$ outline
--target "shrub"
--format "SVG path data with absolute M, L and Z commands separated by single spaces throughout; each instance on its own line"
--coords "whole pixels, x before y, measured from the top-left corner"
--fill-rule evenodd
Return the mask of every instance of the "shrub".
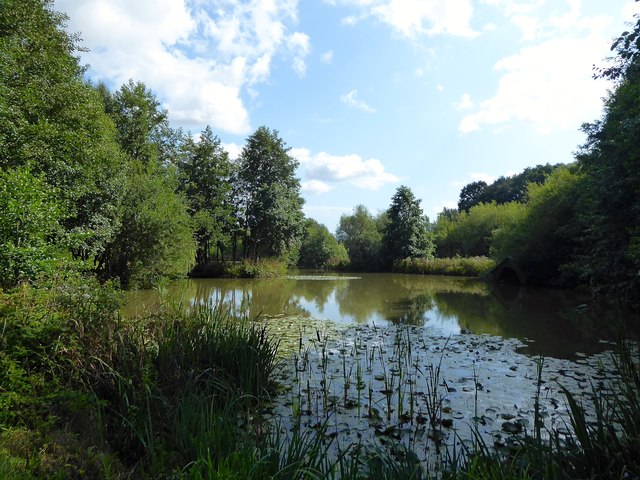
M 225 266 L 223 276 L 233 278 L 252 278 L 275 277 L 286 274 L 287 268 L 287 263 L 278 258 L 266 258 L 257 260 L 257 261 L 246 259 L 241 262 L 230 263 Z
M 415 259 L 408 258 L 394 263 L 394 271 L 400 273 L 408 273 L 434 275 L 466 276 L 475 277 L 481 276 L 495 267 L 495 262 L 491 259 L 487 257 L 455 257 L 451 258 Z

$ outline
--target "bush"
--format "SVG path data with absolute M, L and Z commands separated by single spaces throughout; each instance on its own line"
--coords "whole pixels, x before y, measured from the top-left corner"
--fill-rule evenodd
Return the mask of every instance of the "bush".
M 487 257 L 455 257 L 451 258 L 415 259 L 408 258 L 394 263 L 393 271 L 400 273 L 406 273 L 436 275 L 465 276 L 476 277 L 481 276 L 495 267 L 495 262 Z
M 246 259 L 240 262 L 225 264 L 223 276 L 231 278 L 252 278 L 275 277 L 286 274 L 287 270 L 287 264 L 283 260 L 276 258 L 268 258 L 255 261 Z

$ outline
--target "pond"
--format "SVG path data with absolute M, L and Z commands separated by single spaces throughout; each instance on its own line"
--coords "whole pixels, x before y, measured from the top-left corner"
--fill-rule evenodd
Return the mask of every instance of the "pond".
M 617 376 L 609 351 L 623 315 L 592 303 L 588 296 L 576 292 L 493 285 L 469 278 L 391 274 L 331 274 L 307 271 L 292 271 L 287 277 L 272 279 L 194 279 L 175 283 L 166 288 L 161 297 L 183 301 L 187 306 L 199 302 L 224 303 L 228 308 L 263 323 L 280 344 L 282 358 L 281 391 L 272 401 L 270 414 L 285 436 L 294 431 L 314 431 L 334 442 L 334 453 L 363 445 L 394 452 L 407 447 L 429 466 L 444 462 L 453 451 L 461 452 L 480 437 L 486 444 L 507 450 L 533 431 L 533 425 L 542 425 L 546 435 L 570 435 L 569 411 L 563 388 L 572 393 L 588 410 L 587 421 L 596 421 L 590 396 L 594 388 L 603 395 L 613 394 L 611 380 Z M 162 295 L 157 291 L 129 291 L 124 314 L 131 315 L 142 309 L 153 309 Z
M 391 274 L 333 274 L 301 270 L 292 272 L 287 277 L 271 279 L 194 279 L 175 282 L 167 288 L 166 295 L 173 299 L 182 298 L 187 302 L 224 302 L 237 312 L 246 313 L 251 319 L 259 316 L 265 320 L 284 317 L 310 321 L 324 320 L 341 325 L 378 325 L 404 324 L 418 326 L 444 335 L 464 333 L 487 334 L 522 340 L 526 343 L 525 353 L 560 358 L 575 358 L 575 352 L 591 354 L 602 351 L 606 345 L 603 341 L 615 339 L 618 319 L 609 319 L 609 311 L 592 303 L 589 297 L 572 291 L 516 287 L 507 285 L 492 285 L 475 279 L 452 277 Z M 158 291 L 140 290 L 128 293 L 125 313 L 130 314 L 158 302 Z

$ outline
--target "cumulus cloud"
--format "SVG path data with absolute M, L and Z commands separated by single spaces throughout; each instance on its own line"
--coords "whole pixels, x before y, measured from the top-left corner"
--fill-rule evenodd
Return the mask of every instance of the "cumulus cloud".
M 306 71 L 305 57 L 310 53 L 309 36 L 292 30 L 295 25 L 297 0 L 251 0 L 244 2 L 221 0 L 206 2 L 199 0 L 105 0 L 55 0 L 55 8 L 70 15 L 69 30 L 82 33 L 83 43 L 90 51 L 82 54 L 82 60 L 91 65 L 90 74 L 117 87 L 131 78 L 145 82 L 169 110 L 173 121 L 182 126 L 192 128 L 207 124 L 230 133 L 243 134 L 251 130 L 248 112 L 241 95 L 255 91 L 253 85 L 269 80 L 272 62 L 278 55 L 290 59 L 294 70 L 301 77 Z
M 230 161 L 231 160 L 235 160 L 239 157 L 242 152 L 243 147 L 236 144 L 237 143 L 230 142 L 228 143 L 222 143 L 222 147 L 228 152 Z
M 363 101 L 358 98 L 358 91 L 355 89 L 340 97 L 341 102 L 342 102 L 351 108 L 358 109 L 368 113 L 374 113 L 375 109 Z
M 306 73 L 306 68 L 305 57 L 310 53 L 310 39 L 308 35 L 296 31 L 288 40 L 288 45 L 294 56 L 292 66 L 295 73 L 300 77 L 304 77 Z
M 354 24 L 365 18 L 372 17 L 390 26 L 398 33 L 407 37 L 413 37 L 424 34 L 430 36 L 444 34 L 466 37 L 472 37 L 478 34 L 470 25 L 473 14 L 472 0 L 339 0 L 333 4 L 345 5 L 355 8 L 359 13 L 342 19 L 344 24 Z
M 317 194 L 321 194 L 326 193 L 332 190 L 332 186 L 325 182 L 318 180 L 310 180 L 301 182 L 301 190 L 306 193 Z
M 480 130 L 484 127 L 501 127 L 515 120 L 530 123 L 539 133 L 547 133 L 559 129 L 577 129 L 584 120 L 598 116 L 601 106 L 601 98 L 606 90 L 606 82 L 592 80 L 592 64 L 595 52 L 601 52 L 603 57 L 606 50 L 597 38 L 579 39 L 550 40 L 539 45 L 522 49 L 518 54 L 503 59 L 495 65 L 495 69 L 502 73 L 496 94 L 480 103 L 478 110 L 465 116 L 458 125 L 462 134 Z
M 300 167 L 303 173 L 303 177 L 306 188 L 315 193 L 324 193 L 320 190 L 330 191 L 326 188 L 337 183 L 345 183 L 363 189 L 376 190 L 385 185 L 395 183 L 401 180 L 395 175 L 387 172 L 383 164 L 377 159 L 370 159 L 366 160 L 357 154 L 345 155 L 334 155 L 324 152 L 313 154 L 310 150 L 302 148 L 290 149 L 290 154 L 300 162 Z
M 607 82 L 592 79 L 592 64 L 608 55 L 611 40 L 606 28 L 611 19 L 601 16 L 586 16 L 581 13 L 581 1 L 567 1 L 568 9 L 560 12 L 554 11 L 545 15 L 537 9 L 544 3 L 513 4 L 504 0 L 484 0 L 503 7 L 511 20 L 521 31 L 523 46 L 514 54 L 499 60 L 493 68 L 501 75 L 495 95 L 478 103 L 459 123 L 459 132 L 468 133 L 488 128 L 502 129 L 514 122 L 523 122 L 529 124 L 538 132 L 544 134 L 559 130 L 575 130 L 586 120 L 599 116 L 601 109 L 601 98 L 606 94 Z

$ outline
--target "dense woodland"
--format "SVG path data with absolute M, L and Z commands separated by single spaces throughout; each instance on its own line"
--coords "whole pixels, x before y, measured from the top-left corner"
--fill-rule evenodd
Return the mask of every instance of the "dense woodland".
M 64 31 L 64 17 L 52 11 L 47 1 L 10 1 L 2 11 L 2 74 L 0 95 L 1 231 L 0 278 L 4 289 L 43 276 L 71 263 L 94 273 L 103 280 L 117 278 L 123 286 L 153 286 L 160 278 L 185 276 L 195 265 L 276 257 L 289 265 L 377 270 L 393 270 L 395 262 L 409 258 L 488 256 L 499 262 L 510 256 L 526 273 L 530 283 L 564 286 L 589 285 L 594 291 L 615 299 L 637 302 L 640 267 L 640 172 L 636 118 L 638 113 L 637 29 L 626 33 L 612 46 L 616 57 L 594 75 L 612 80 L 615 86 L 605 101 L 603 118 L 582 126 L 587 138 L 570 165 L 541 165 L 490 184 L 474 182 L 462 188 L 457 210 L 445 209 L 432 224 L 423 214 L 420 204 L 408 187 L 398 187 L 387 210 L 374 215 L 361 205 L 342 217 L 334 236 L 314 220 L 304 218 L 296 162 L 278 131 L 262 126 L 249 136 L 239 158 L 231 159 L 209 126 L 197 136 L 173 127 L 155 94 L 143 83 L 131 80 L 115 91 L 88 82 L 76 56 L 78 40 Z

